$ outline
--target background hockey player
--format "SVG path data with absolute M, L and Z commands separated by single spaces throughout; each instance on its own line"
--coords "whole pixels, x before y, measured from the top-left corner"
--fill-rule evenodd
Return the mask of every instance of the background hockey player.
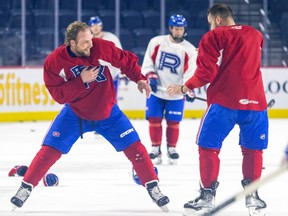
M 170 98 L 167 92 L 167 87 L 174 83 L 181 85 L 191 77 L 196 67 L 196 58 L 197 54 L 196 49 L 191 43 L 184 39 L 187 23 L 185 17 L 178 15 L 172 15 L 169 20 L 169 28 L 170 34 L 155 37 L 150 40 L 144 58 L 142 66 L 142 71 L 149 80 L 150 85 L 153 91 L 151 97 L 147 99 L 146 106 L 146 118 L 149 122 L 149 131 L 152 144 L 152 150 L 150 154 L 150 158 L 155 160 L 153 162 L 156 164 L 163 163 L 161 158 L 162 154 L 161 148 L 162 138 L 162 119 L 166 118 L 166 131 L 167 153 L 170 162 L 175 163 L 179 156 L 178 152 L 176 150 L 179 134 L 179 124 L 182 119 L 183 115 L 184 104 L 183 95 L 176 95 Z M 186 100 L 191 102 L 195 99 L 188 96 L 187 95 Z
M 184 205 L 188 215 L 192 212 L 210 209 L 214 207 L 214 199 L 218 183 L 218 178 L 220 162 L 219 155 L 223 141 L 236 124 L 240 126 L 239 142 L 243 156 L 242 169 L 243 177 L 242 184 L 244 188 L 253 181 L 261 177 L 262 169 L 262 150 L 267 148 L 268 138 L 268 126 L 267 105 L 263 85 L 262 77 L 260 69 L 261 51 L 263 44 L 262 33 L 249 26 L 235 24 L 231 8 L 225 4 L 216 4 L 208 10 L 208 21 L 212 29 L 202 37 L 199 46 L 197 62 L 197 68 L 192 78 L 187 81 L 184 86 L 177 85 L 173 85 L 168 88 L 169 95 L 173 96 L 179 94 L 186 92 L 210 83 L 207 92 L 208 108 L 203 116 L 197 137 L 197 143 L 199 146 L 200 174 L 202 186 L 200 196 Z M 257 191 L 246 197 L 246 207 L 248 207 L 251 215 L 266 207 L 266 203 L 260 199 Z
M 67 154 L 73 145 L 83 133 L 95 131 L 95 130 L 110 142 L 117 152 L 123 151 L 127 158 L 130 160 L 142 183 L 146 188 L 153 201 L 165 210 L 167 210 L 166 205 L 169 201 L 168 197 L 163 195 L 158 186 L 158 178 L 156 174 L 151 160 L 134 127 L 118 106 L 115 99 L 115 91 L 112 78 L 109 69 L 110 64 L 120 69 L 127 77 L 138 85 L 138 89 L 142 92 L 145 91 L 147 98 L 151 92 L 151 88 L 147 83 L 146 77 L 141 74 L 141 69 L 138 64 L 138 58 L 133 53 L 119 49 L 112 42 L 93 37 L 87 24 L 82 22 L 76 21 L 68 26 L 66 30 L 65 43 L 53 51 L 46 59 L 44 65 L 44 82 L 53 99 L 64 106 L 53 122 L 44 138 L 42 147 L 36 155 L 31 163 L 15 196 L 11 198 L 11 202 L 17 207 L 21 207 L 29 196 L 33 188 L 37 186 L 39 182 L 49 169 L 63 154 Z
M 114 43 L 116 47 L 122 49 L 122 47 L 121 43 L 119 39 L 116 35 L 111 32 L 105 31 L 103 31 L 103 23 L 102 19 L 98 16 L 95 16 L 91 17 L 88 23 L 88 24 L 90 27 L 90 29 L 94 37 L 99 38 L 110 41 Z M 116 91 L 116 99 L 117 97 L 118 87 L 119 81 L 119 77 L 120 73 L 119 69 L 115 68 L 111 68 L 112 71 L 111 71 L 114 82 L 114 86 Z

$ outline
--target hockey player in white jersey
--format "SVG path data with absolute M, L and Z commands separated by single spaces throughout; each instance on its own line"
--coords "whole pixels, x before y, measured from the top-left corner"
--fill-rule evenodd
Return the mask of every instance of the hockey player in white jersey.
M 197 52 L 195 47 L 191 43 L 184 39 L 187 23 L 185 17 L 178 15 L 172 15 L 169 20 L 169 29 L 170 33 L 166 35 L 157 36 L 151 39 L 148 45 L 144 58 L 142 66 L 142 72 L 149 80 L 153 92 L 150 98 L 146 102 L 146 118 L 149 122 L 149 131 L 152 144 L 152 150 L 149 157 L 153 160 L 154 164 L 162 164 L 162 153 L 161 149 L 162 137 L 162 119 L 165 118 L 167 127 L 166 128 L 167 155 L 170 163 L 175 164 L 179 156 L 176 148 L 179 135 L 179 124 L 183 117 L 184 103 L 184 94 L 179 96 L 169 97 L 166 91 L 168 86 L 175 83 L 182 85 L 192 76 L 196 68 L 196 62 Z M 186 100 L 192 102 L 194 101 L 193 94 L 191 98 L 186 94 Z
M 103 23 L 100 17 L 98 16 L 93 16 L 95 17 L 91 17 L 88 23 L 88 24 L 90 27 L 91 32 L 93 35 L 93 36 L 97 38 L 101 38 L 105 40 L 112 41 L 115 45 L 117 47 L 121 49 L 122 49 L 122 46 L 118 37 L 114 34 L 110 32 L 104 31 L 103 30 Z
M 92 17 L 91 17 L 88 23 L 89 26 L 92 34 L 93 34 L 94 37 L 99 38 L 113 42 L 117 48 L 122 49 L 122 46 L 120 40 L 116 35 L 111 32 L 105 31 L 103 31 L 103 24 L 102 19 L 98 16 L 94 16 Z M 112 66 L 111 68 L 110 66 L 110 71 L 114 81 L 114 85 L 116 92 L 116 99 L 117 101 L 118 85 L 119 87 L 120 76 L 124 78 L 125 76 L 120 74 L 121 71 L 119 69 Z

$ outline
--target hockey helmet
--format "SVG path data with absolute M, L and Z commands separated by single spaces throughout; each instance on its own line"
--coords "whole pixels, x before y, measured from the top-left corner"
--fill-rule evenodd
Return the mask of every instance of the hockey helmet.
M 93 16 L 95 17 L 91 17 L 88 23 L 88 24 L 91 28 L 92 25 L 101 25 L 102 27 L 103 23 L 100 17 L 98 16 Z
M 184 16 L 179 14 L 174 14 L 176 15 L 172 15 L 169 20 L 168 24 L 169 26 L 182 27 L 187 27 L 187 22 Z

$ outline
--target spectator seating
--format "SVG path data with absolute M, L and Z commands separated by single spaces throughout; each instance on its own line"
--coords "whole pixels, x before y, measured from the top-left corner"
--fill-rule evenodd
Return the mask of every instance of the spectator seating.
M 127 50 L 131 50 L 135 45 L 134 41 L 134 37 L 130 30 L 128 29 L 120 29 L 120 34 L 119 38 L 123 49 Z
M 103 28 L 108 31 L 112 31 L 110 30 L 115 29 L 115 11 L 111 10 L 100 10 L 99 9 L 98 14 L 101 18 L 103 22 Z
M 191 28 L 193 29 L 188 29 L 186 33 L 187 33 L 186 37 L 184 38 L 187 40 L 191 43 L 196 47 L 198 47 L 200 41 L 202 37 L 207 31 L 203 30 L 205 29 L 199 28 Z
M 140 66 L 141 65 L 142 65 L 146 50 L 146 47 L 133 47 L 135 48 L 131 49 L 132 52 L 136 54 L 139 60 L 138 62 Z
M 143 26 L 144 28 L 159 29 L 160 27 L 160 12 L 155 10 L 144 10 L 143 12 L 142 10 L 143 22 Z
M 52 10 L 39 9 L 35 9 L 34 11 L 33 9 L 34 21 L 34 27 L 36 30 L 42 28 L 54 28 L 54 11 Z
M 36 31 L 36 46 L 38 53 L 44 57 L 51 52 L 54 48 L 54 29 L 48 28 L 42 28 Z
M 137 28 L 133 30 L 135 45 L 137 47 L 146 47 L 148 44 L 151 38 L 155 36 L 155 34 L 152 29 L 148 28 Z
M 128 29 L 132 30 L 136 28 L 142 27 L 142 15 L 139 11 L 133 10 L 125 10 L 121 12 L 122 17 L 122 21 L 123 27 Z

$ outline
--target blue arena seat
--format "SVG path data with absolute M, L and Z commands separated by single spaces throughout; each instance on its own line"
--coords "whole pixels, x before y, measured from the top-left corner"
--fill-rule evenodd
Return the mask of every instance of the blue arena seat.
M 9 14 L 8 12 L 4 10 L 0 10 L 0 20 L 1 20 L 0 24 L 0 28 L 4 28 L 8 27 L 9 18 Z
M 132 52 L 136 54 L 139 60 L 138 61 L 139 65 L 142 65 L 146 50 L 146 47 L 135 47 L 131 49 Z
M 144 10 L 146 11 L 142 11 L 143 19 L 143 24 L 145 25 L 142 25 L 146 28 L 159 29 L 160 27 L 160 12 L 155 10 Z
M 9 20 L 8 25 L 8 27 L 13 29 L 16 28 L 21 28 L 21 20 L 22 18 L 21 9 L 12 9 L 10 12 Z M 27 30 L 30 30 L 33 26 L 33 15 L 31 11 L 30 10 L 26 10 L 26 26 Z
M 101 18 L 103 22 L 103 26 L 104 26 L 103 28 L 108 31 L 112 31 L 110 30 L 115 29 L 115 11 L 111 10 L 100 10 L 97 12 L 99 13 L 94 15 L 99 15 Z
M 125 28 L 132 30 L 136 28 L 141 28 L 143 27 L 142 20 L 142 15 L 139 11 L 133 10 L 126 10 L 121 12 L 122 18 L 122 23 Z
M 5 5 L 6 4 L 8 4 L 7 2 L 10 2 L 11 6 L 11 9 L 21 9 L 21 7 L 22 1 L 20 0 L 8 0 L 10 1 L 6 1 Z M 25 8 L 28 9 L 33 9 L 33 0 L 26 0 L 26 3 Z
M 62 10 L 73 10 L 75 13 L 77 10 L 77 0 L 59 0 L 59 9 Z
M 148 44 L 151 38 L 155 36 L 155 34 L 153 30 L 149 28 L 137 28 L 133 30 L 135 45 L 137 47 L 147 47 Z
M 40 9 L 44 10 L 42 9 L 48 10 L 46 9 L 50 10 L 54 10 L 54 1 L 49 1 L 51 0 L 45 1 L 43 1 L 35 0 L 33 4 L 33 9 Z
M 191 28 L 193 29 L 188 29 L 186 33 L 187 33 L 186 37 L 184 38 L 187 40 L 191 43 L 196 47 L 198 47 L 200 41 L 202 37 L 207 31 L 205 29 L 199 28 Z
M 34 25 L 36 29 L 36 30 L 42 28 L 54 28 L 54 11 L 52 10 L 38 9 L 34 9 L 36 10 L 33 10 L 34 21 Z
M 139 11 L 148 10 L 151 4 L 152 3 L 148 0 L 142 1 L 144 0 L 139 1 L 133 0 L 128 0 L 128 2 L 127 0 L 128 4 L 130 10 L 135 10 Z
M 115 0 L 103 0 L 102 3 L 103 7 L 104 5 L 106 9 L 111 10 L 115 10 Z M 123 0 L 118 1 L 120 2 L 120 10 L 126 10 L 128 9 L 128 5 L 126 0 L 123 1 Z
M 51 52 L 54 48 L 54 29 L 52 28 L 41 28 L 36 31 L 36 48 L 38 52 L 41 56 L 45 56 Z
M 93 10 L 85 9 L 83 9 L 81 15 L 82 15 L 81 20 L 84 22 L 88 23 L 88 22 L 92 16 L 97 16 L 98 14 L 98 12 Z
M 102 0 L 84 0 L 84 1 L 82 0 L 82 10 L 91 10 L 96 11 L 101 9 L 105 9 L 105 7 L 101 1 Z
M 71 23 L 77 20 L 77 13 L 73 12 L 75 11 L 69 10 L 64 9 L 59 11 L 59 27 L 60 29 L 65 28 Z
M 134 41 L 134 37 L 132 33 L 129 29 L 120 29 L 120 37 L 119 37 L 121 44 L 123 48 L 123 49 L 127 50 L 131 50 L 134 46 L 135 45 Z

